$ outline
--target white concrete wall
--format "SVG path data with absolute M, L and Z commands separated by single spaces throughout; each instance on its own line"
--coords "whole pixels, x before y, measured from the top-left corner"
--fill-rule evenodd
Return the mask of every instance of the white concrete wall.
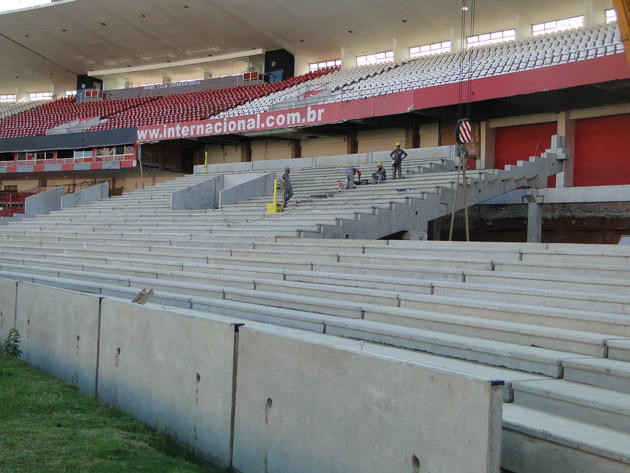
M 421 472 L 498 472 L 501 428 L 500 392 L 484 381 L 364 353 L 341 340 L 335 347 L 335 337 L 275 327 L 266 331 L 245 326 L 239 330 L 238 364 L 233 467 L 239 471 L 250 473 L 295 473 L 342 472 L 346 473 Z M 418 457 L 420 468 L 414 469 L 411 458 Z
M 21 344 L 24 359 L 30 364 L 75 385 L 85 394 L 95 395 L 99 315 L 100 297 L 82 294 L 54 288 L 19 282 L 17 293 L 17 309 L 16 326 L 21 336 Z
M 142 306 L 124 301 L 20 282 L 17 287 L 17 327 L 21 334 L 25 361 L 78 386 L 81 390 L 130 413 L 137 418 L 164 431 L 218 463 L 246 473 L 282 472 L 318 473 L 324 471 L 359 473 L 411 471 L 465 471 L 469 473 L 499 473 L 502 384 L 423 363 L 409 357 L 348 339 L 253 322 L 229 317 L 193 314 L 180 310 L 166 310 L 157 304 Z M 0 281 L 0 310 L 10 314 L 15 306 L 15 282 Z M 421 469 L 413 465 L 416 457 Z
M 14 327 L 15 307 L 17 282 L 9 280 L 0 280 L 0 343 L 2 343 L 6 337 L 9 330 Z
M 98 396 L 105 404 L 117 406 L 154 427 L 163 429 L 175 438 L 223 465 L 229 465 L 232 394 L 232 377 L 235 327 L 228 323 L 222 323 L 115 300 L 105 299 L 102 306 Z
M 274 173 L 268 173 L 264 174 L 224 175 L 224 187 L 219 193 L 219 208 L 228 205 L 234 204 L 240 201 L 244 201 L 273 192 L 274 178 Z
M 99 200 L 109 198 L 109 182 L 104 182 L 102 183 L 74 193 L 63 196 L 61 200 L 61 210 L 87 204 Z
M 218 195 L 223 186 L 223 176 L 220 176 L 195 184 L 173 192 L 171 195 L 171 210 L 186 210 L 213 209 L 217 207 L 218 203 Z

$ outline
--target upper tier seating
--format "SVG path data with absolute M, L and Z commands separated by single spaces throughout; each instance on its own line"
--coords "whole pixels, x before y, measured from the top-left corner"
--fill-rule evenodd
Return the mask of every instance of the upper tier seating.
M 163 124 L 186 121 L 205 119 L 225 110 L 274 92 L 312 80 L 327 74 L 335 69 L 330 68 L 294 77 L 285 81 L 237 87 L 229 89 L 218 89 L 167 96 L 132 98 L 113 100 L 105 100 L 77 103 L 74 97 L 64 98 L 12 116 L 0 121 L 0 138 L 7 138 L 25 136 L 43 135 L 50 129 L 78 119 L 85 119 L 99 117 L 105 120 L 90 130 L 100 130 L 140 126 L 148 124 Z
M 323 76 L 334 70 L 334 68 L 326 69 L 290 78 L 285 81 L 244 86 L 227 89 L 217 89 L 159 97 L 132 109 L 125 110 L 110 117 L 107 122 L 102 123 L 93 129 L 99 130 L 120 128 L 153 124 L 163 124 L 207 119 L 223 111 L 265 96 Z
M 519 42 L 509 42 L 471 49 L 465 52 L 427 56 L 410 61 L 394 69 L 357 83 L 345 86 L 336 94 L 328 98 L 325 102 L 345 101 L 457 82 L 461 80 L 474 79 L 524 71 L 601 57 L 623 52 L 623 46 L 616 23 L 593 28 L 587 28 L 540 36 Z
M 50 129 L 75 120 L 109 116 L 156 99 L 152 97 L 135 98 L 115 100 L 107 100 L 77 103 L 75 97 L 66 97 L 9 117 L 0 122 L 0 138 L 43 135 Z
M 42 100 L 44 101 L 33 101 L 17 103 L 0 103 L 0 119 L 2 119 L 18 113 L 26 111 L 40 106 L 50 101 Z
M 308 82 L 308 84 L 297 85 L 277 93 L 271 94 L 219 114 L 219 117 L 223 117 L 234 116 L 264 112 L 268 110 L 274 105 L 296 100 L 300 98 L 310 91 L 317 90 L 321 87 L 327 90 L 337 90 L 347 85 L 356 83 L 370 77 L 377 76 L 385 71 L 388 71 L 398 66 L 391 63 L 386 63 L 346 69 L 331 68 L 335 71 L 324 76 L 320 77 Z
M 461 80 L 474 79 L 530 70 L 605 56 L 623 52 L 623 46 L 616 23 L 590 28 L 584 28 L 558 33 L 540 36 L 517 42 L 509 42 L 475 48 L 462 52 L 427 56 L 400 63 L 381 64 L 338 71 L 307 85 L 326 84 L 330 94 L 323 95 L 320 104 L 351 100 L 457 82 Z M 265 112 L 275 104 L 299 100 L 305 89 L 296 87 L 279 93 L 273 94 L 225 112 L 219 116 L 229 116 Z

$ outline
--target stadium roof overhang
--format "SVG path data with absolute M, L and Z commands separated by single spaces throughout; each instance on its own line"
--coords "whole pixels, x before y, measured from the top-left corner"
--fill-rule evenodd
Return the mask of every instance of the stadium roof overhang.
M 459 38 L 462 0 L 365 0 L 297 2 L 290 0 L 232 0 L 228 2 L 211 0 L 61 0 L 49 6 L 0 15 L 0 94 L 17 90 L 48 90 L 52 84 L 61 91 L 74 85 L 76 74 L 148 67 L 184 61 L 211 61 L 213 57 L 284 48 L 306 61 L 340 58 L 342 49 L 349 55 L 381 51 L 405 45 Z M 544 0 L 484 0 L 477 2 L 475 31 L 482 32 L 508 28 L 528 28 L 531 23 L 585 13 L 587 2 L 571 0 L 548 1 Z M 594 5 L 599 11 L 610 7 L 610 0 L 595 0 Z

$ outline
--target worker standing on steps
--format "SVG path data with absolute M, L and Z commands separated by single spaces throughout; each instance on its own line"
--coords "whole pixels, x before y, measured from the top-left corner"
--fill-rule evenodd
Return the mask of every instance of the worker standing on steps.
M 293 191 L 290 179 L 290 168 L 285 166 L 284 172 L 281 178 L 281 182 L 283 193 L 283 207 L 287 208 L 286 207 L 288 202 L 293 195 Z
M 346 180 L 345 189 L 351 189 L 355 188 L 354 177 L 355 174 L 358 174 L 359 182 L 361 178 L 361 171 L 354 167 L 349 167 L 347 168 L 346 169 Z
M 378 162 L 377 165 L 377 170 L 372 175 L 374 185 L 375 184 L 379 184 L 386 180 L 386 171 L 383 166 L 383 162 Z
M 400 142 L 396 142 L 396 148 L 389 154 L 392 160 L 393 176 L 393 180 L 395 180 L 397 173 L 401 179 L 403 179 L 402 172 L 402 162 L 408 155 L 400 146 Z

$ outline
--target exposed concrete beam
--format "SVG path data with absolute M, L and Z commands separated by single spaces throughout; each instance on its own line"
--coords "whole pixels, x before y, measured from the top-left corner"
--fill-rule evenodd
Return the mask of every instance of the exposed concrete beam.
M 614 115 L 629 114 L 630 112 L 630 103 L 623 103 L 619 104 L 600 106 L 581 109 L 576 109 L 568 111 L 568 118 L 572 120 L 608 116 Z
M 488 121 L 488 126 L 491 128 L 497 128 L 501 127 L 525 125 L 550 122 L 555 122 L 557 118 L 557 114 L 552 112 L 548 113 L 543 113 L 524 115 L 512 117 L 500 118 L 492 119 Z
M 248 50 L 222 55 L 211 57 L 213 58 L 206 57 L 163 63 L 152 64 L 140 66 L 97 70 L 89 72 L 88 76 L 104 76 L 114 74 L 120 74 L 152 70 L 171 68 L 201 64 L 205 64 L 233 59 L 245 58 L 250 56 L 264 54 L 264 50 L 259 48 L 254 50 Z

